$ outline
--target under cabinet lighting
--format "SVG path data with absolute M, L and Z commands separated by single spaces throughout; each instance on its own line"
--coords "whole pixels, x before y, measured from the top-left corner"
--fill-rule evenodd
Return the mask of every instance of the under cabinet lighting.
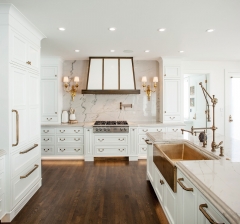
M 65 28 L 61 27 L 58 29 L 61 31 L 65 31 Z
M 142 79 L 142 85 L 144 92 L 146 92 L 148 99 L 148 101 L 150 101 L 151 93 L 156 91 L 157 84 L 158 80 L 158 77 L 154 77 L 153 80 L 154 86 L 154 90 L 151 90 L 150 85 L 146 85 L 147 81 L 147 77 L 145 76 L 143 76 Z

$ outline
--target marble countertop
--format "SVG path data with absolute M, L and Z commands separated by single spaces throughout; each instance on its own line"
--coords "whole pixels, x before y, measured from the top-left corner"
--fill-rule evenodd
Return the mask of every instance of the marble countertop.
M 240 140 L 230 138 L 217 134 L 216 137 L 216 144 L 223 140 L 224 152 L 224 157 L 218 160 L 181 161 L 176 163 L 176 165 L 192 182 L 219 211 L 232 223 L 240 223 L 240 193 L 239 189 L 240 185 Z M 162 142 L 163 143 L 186 142 L 193 145 L 201 150 L 218 155 L 219 155 L 219 149 L 217 149 L 215 153 L 211 152 L 211 144 L 212 138 L 211 134 L 208 134 L 208 146 L 204 149 L 196 136 L 193 136 L 188 133 L 180 134 L 182 133 L 147 133 L 147 135 L 152 142 L 158 143 Z

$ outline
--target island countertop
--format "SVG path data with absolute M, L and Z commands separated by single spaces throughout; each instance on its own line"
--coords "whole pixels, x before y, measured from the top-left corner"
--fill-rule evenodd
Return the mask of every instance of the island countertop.
M 216 144 L 223 140 L 224 152 L 224 157 L 222 157 L 218 160 L 211 160 L 181 161 L 176 163 L 176 165 L 204 195 L 231 223 L 240 223 L 240 193 L 239 189 L 240 185 L 240 140 L 230 138 L 217 134 L 216 137 Z M 219 154 L 219 149 L 216 149 L 216 152 L 211 152 L 211 145 L 212 137 L 210 133 L 208 136 L 208 144 L 206 148 L 202 148 L 202 143 L 200 143 L 197 136 L 193 136 L 188 133 L 180 134 L 182 133 L 157 133 L 147 133 L 148 138 L 154 143 L 167 143 L 186 142 L 195 146 L 206 153 L 212 153 L 218 156 Z

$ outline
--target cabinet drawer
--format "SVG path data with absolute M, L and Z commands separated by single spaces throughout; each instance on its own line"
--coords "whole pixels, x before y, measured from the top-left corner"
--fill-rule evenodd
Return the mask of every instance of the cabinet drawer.
M 0 195 L 0 221 L 5 214 L 5 205 L 4 194 Z
M 28 167 L 25 169 L 14 178 L 11 183 L 11 207 L 14 207 L 30 190 L 41 178 L 41 160 L 39 159 L 33 163 Z
M 139 154 L 147 154 L 147 145 L 139 145 L 139 151 L 138 149 Z
M 146 134 L 148 132 L 165 132 L 165 127 L 160 127 L 156 128 L 139 128 L 138 131 L 139 134 Z
M 56 154 L 65 155 L 83 155 L 83 146 L 81 145 L 82 146 L 70 147 L 63 147 L 65 146 L 59 147 L 58 145 Z
M 50 123 L 53 122 L 57 122 L 58 121 L 58 117 L 56 116 L 57 117 L 53 116 L 49 116 L 47 117 L 42 117 L 42 122 Z
M 64 135 L 68 134 L 75 135 L 83 134 L 83 128 L 79 128 L 75 127 L 77 128 L 60 128 L 56 129 L 56 133 L 59 135 Z
M 173 122 L 177 121 L 180 121 L 181 120 L 180 116 L 176 115 L 178 116 L 172 115 L 170 116 L 164 116 L 164 121 L 175 121 Z
M 40 152 L 40 148 L 39 143 L 37 144 L 32 144 L 25 148 L 17 151 L 11 157 L 11 162 L 12 178 L 16 176 L 16 175 L 20 173 L 41 156 Z
M 44 155 L 51 155 L 55 154 L 55 149 L 54 151 L 55 147 L 53 146 L 42 146 L 41 149 L 41 154 Z
M 0 157 L 0 173 L 4 172 L 4 157 L 2 157 L 4 156 Z
M 143 144 L 146 145 L 146 144 L 145 140 L 149 138 L 145 135 L 139 135 L 138 138 L 138 142 L 139 144 Z
M 127 146 L 96 146 L 95 149 L 95 154 L 98 155 L 108 155 L 115 156 L 113 155 L 120 156 L 127 155 Z
M 94 139 L 95 144 L 104 144 L 108 143 L 117 144 L 127 144 L 128 142 L 128 137 L 126 136 L 121 135 L 117 136 L 105 136 L 101 135 L 103 136 L 95 136 Z
M 42 145 L 47 145 L 45 144 L 50 145 L 54 145 L 55 143 L 55 136 L 49 136 L 51 135 L 47 136 L 41 136 L 41 141 Z
M 79 145 L 79 144 L 83 144 L 83 136 L 57 136 L 57 144 L 62 144 L 71 143 L 75 143 Z
M 180 130 L 184 127 L 168 127 L 167 130 L 169 132 L 174 132 L 178 133 L 182 131 Z
M 44 135 L 50 135 L 55 134 L 55 129 L 53 128 L 42 128 L 41 130 L 41 134 Z

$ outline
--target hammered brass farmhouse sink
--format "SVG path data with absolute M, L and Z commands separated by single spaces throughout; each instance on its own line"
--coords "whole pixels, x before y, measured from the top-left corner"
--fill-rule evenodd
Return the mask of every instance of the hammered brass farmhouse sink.
M 190 160 L 207 160 L 216 159 L 206 155 L 199 150 L 192 146 L 185 143 L 180 143 L 178 144 L 154 144 L 153 149 L 153 160 L 156 166 L 159 170 L 173 191 L 176 192 L 177 190 L 177 168 L 174 164 L 179 161 Z

